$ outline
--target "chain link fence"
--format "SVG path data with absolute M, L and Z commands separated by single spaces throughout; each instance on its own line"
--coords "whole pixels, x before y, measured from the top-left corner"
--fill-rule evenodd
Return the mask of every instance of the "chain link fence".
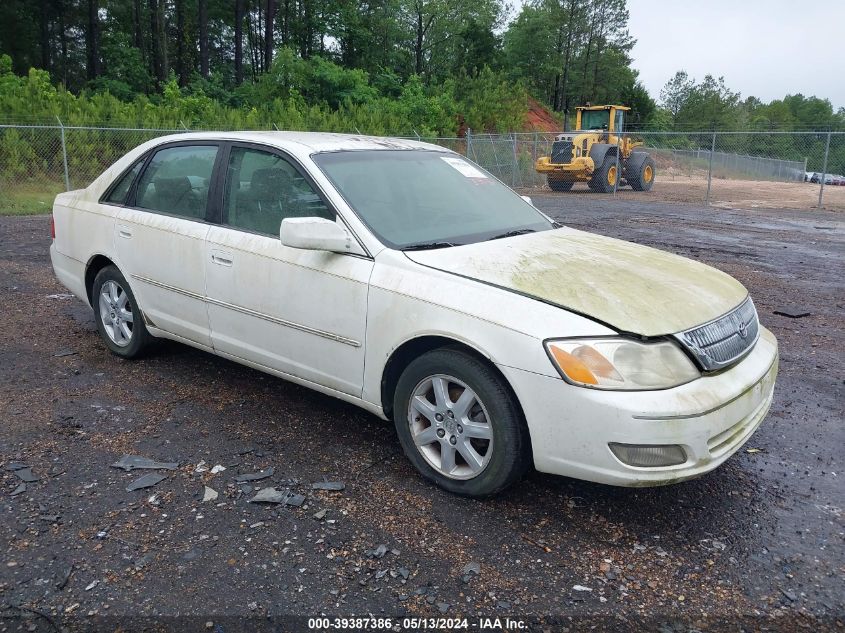
M 653 157 L 656 167 L 655 184 L 651 192 L 634 192 L 622 182 L 614 195 L 623 199 L 640 199 L 709 204 L 719 206 L 748 208 L 767 207 L 806 209 L 817 208 L 845 210 L 845 132 L 637 132 L 624 135 Z M 487 169 L 511 187 L 550 192 L 545 175 L 537 172 L 534 165 L 538 157 L 549 156 L 557 133 L 536 132 L 501 135 L 468 135 L 467 156 Z M 557 192 L 556 195 L 608 195 L 594 193 L 586 183 L 578 183 L 568 192 Z
M 554 192 L 558 196 L 601 195 L 624 199 L 696 203 L 741 208 L 771 207 L 804 209 L 823 208 L 845 210 L 845 132 L 634 132 L 627 135 L 655 159 L 656 177 L 652 191 L 634 192 L 622 182 L 613 194 L 593 193 L 586 183 L 578 183 L 568 192 Z M 87 127 L 0 125 L 0 214 L 48 212 L 56 192 L 84 187 L 127 151 L 152 138 L 188 130 Z M 537 158 L 550 155 L 556 133 L 475 134 L 470 129 L 463 138 L 413 138 L 443 146 L 470 158 L 508 185 L 530 193 L 549 191 L 545 176 L 534 169 Z

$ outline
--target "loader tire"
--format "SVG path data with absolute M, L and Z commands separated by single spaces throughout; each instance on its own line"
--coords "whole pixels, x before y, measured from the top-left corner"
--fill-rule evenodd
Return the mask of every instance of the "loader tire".
M 600 168 L 593 172 L 592 179 L 587 183 L 591 190 L 602 193 L 613 193 L 615 184 L 618 187 L 619 170 L 615 155 L 606 155 L 603 163 Z
M 625 173 L 625 177 L 627 181 L 635 191 L 650 191 L 654 183 L 656 171 L 654 159 L 646 154 L 644 157 L 638 156 L 639 153 L 634 153 L 626 166 Z

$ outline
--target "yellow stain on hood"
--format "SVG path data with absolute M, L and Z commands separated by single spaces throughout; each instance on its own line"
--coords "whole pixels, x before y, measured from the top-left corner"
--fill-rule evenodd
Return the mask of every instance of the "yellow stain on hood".
M 660 250 L 568 228 L 564 228 L 457 247 L 405 253 L 414 261 L 438 269 L 517 291 L 524 294 L 591 317 L 622 331 L 648 336 L 655 336 L 683 331 L 721 316 L 735 307 L 748 295 L 746 289 L 734 278 L 710 266 Z

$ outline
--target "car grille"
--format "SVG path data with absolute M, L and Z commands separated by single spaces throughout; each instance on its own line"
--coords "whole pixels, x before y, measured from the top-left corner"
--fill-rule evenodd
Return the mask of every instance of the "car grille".
M 551 161 L 554 164 L 569 164 L 572 160 L 572 153 L 573 143 L 570 141 L 555 141 L 552 146 Z
M 675 335 L 679 340 L 693 355 L 706 371 L 721 369 L 734 363 L 753 347 L 759 337 L 759 321 L 753 302 L 749 296 L 743 303 L 727 314 L 711 322 Z

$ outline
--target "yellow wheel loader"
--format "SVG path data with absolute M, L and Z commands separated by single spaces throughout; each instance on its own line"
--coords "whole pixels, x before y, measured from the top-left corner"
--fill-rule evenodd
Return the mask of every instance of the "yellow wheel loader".
M 608 193 L 621 186 L 630 185 L 635 191 L 647 191 L 652 188 L 656 173 L 654 160 L 647 152 L 638 149 L 642 144 L 624 136 L 624 115 L 630 108 L 617 105 L 588 106 L 576 107 L 576 130 L 556 136 L 550 156 L 538 157 L 535 166 L 537 172 L 546 174 L 549 187 L 555 191 L 569 191 L 576 182 L 586 182 L 593 191 Z

